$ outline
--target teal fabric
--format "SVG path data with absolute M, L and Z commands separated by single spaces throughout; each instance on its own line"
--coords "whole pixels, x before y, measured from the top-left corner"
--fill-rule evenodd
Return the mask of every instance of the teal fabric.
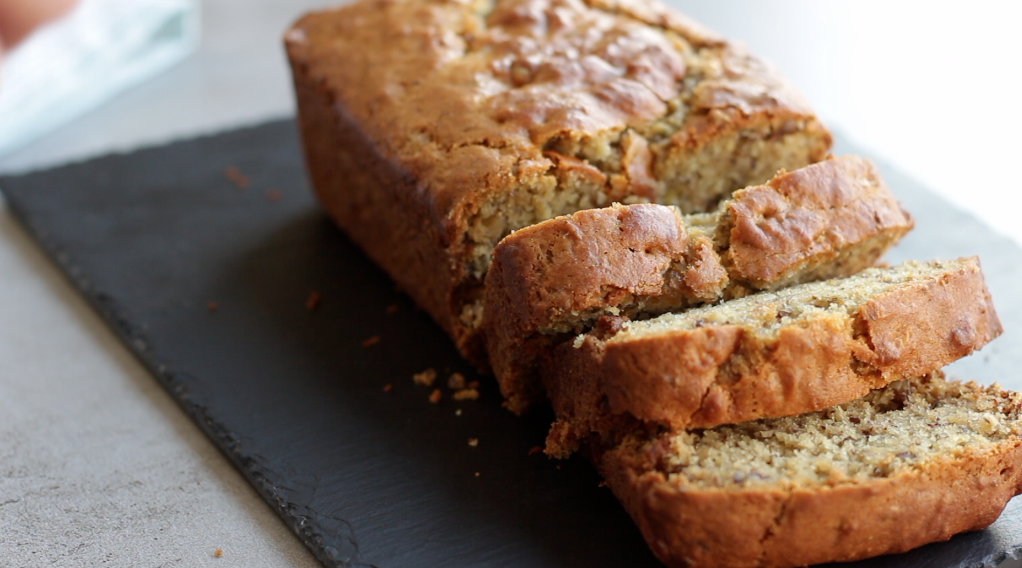
M 68 16 L 43 28 L 8 54 L 0 63 L 0 157 L 8 154 L 96 107 L 120 92 L 165 70 L 191 53 L 198 46 L 200 35 L 198 0 L 83 0 Z

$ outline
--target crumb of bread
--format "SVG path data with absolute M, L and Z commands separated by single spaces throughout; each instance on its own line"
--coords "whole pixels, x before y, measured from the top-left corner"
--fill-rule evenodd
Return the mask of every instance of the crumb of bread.
M 308 311 L 314 311 L 318 309 L 321 303 L 322 299 L 320 293 L 317 291 L 311 291 L 306 301 L 306 307 Z
M 413 380 L 415 384 L 426 386 L 432 386 L 434 383 L 438 373 L 433 368 L 429 368 L 424 371 L 413 374 Z
M 232 166 L 225 169 L 225 174 L 228 180 L 230 181 L 240 189 L 247 189 L 250 184 L 250 179 L 241 172 L 239 168 Z
M 382 388 L 383 392 L 391 392 L 393 389 L 393 385 L 389 383 L 385 384 Z
M 459 416 L 459 418 L 462 414 L 462 410 L 461 409 L 457 409 L 455 412 L 455 416 Z
M 468 445 L 471 447 L 477 447 L 479 442 L 480 441 L 476 438 L 468 438 Z
M 266 192 L 266 197 L 268 201 L 273 202 L 279 202 L 282 198 L 282 192 L 276 189 L 271 189 Z
M 218 309 L 218 303 L 215 301 L 211 301 L 207 303 L 207 310 L 210 312 L 216 312 Z
M 481 475 L 481 473 L 479 472 L 475 472 L 475 477 L 480 477 Z
M 391 304 L 386 307 L 385 312 L 388 315 L 392 315 L 396 313 L 400 307 L 396 304 Z
M 475 389 L 470 389 L 466 388 L 461 390 L 456 391 L 453 395 L 454 400 L 477 400 L 479 397 L 479 391 Z
M 465 377 L 460 373 L 455 372 L 449 377 L 447 385 L 449 389 L 454 390 L 461 390 L 465 388 Z
M 372 336 L 360 342 L 363 348 L 369 348 L 381 342 L 381 336 Z
M 429 401 L 434 404 L 439 403 L 442 397 L 442 393 L 441 393 L 440 389 L 434 389 L 429 397 Z
M 543 453 L 543 448 L 540 446 L 534 446 L 529 450 L 528 455 L 532 456 L 536 454 Z
M 223 552 L 222 548 L 218 548 L 213 552 L 213 556 L 217 558 L 221 558 L 223 556 Z
M 697 431 L 679 431 L 643 444 L 664 454 L 656 465 L 672 483 L 684 484 L 686 488 L 708 488 L 727 491 L 737 487 L 754 487 L 770 484 L 810 488 L 831 486 L 838 480 L 855 484 L 881 478 L 894 479 L 907 471 L 917 471 L 936 460 L 962 459 L 968 452 L 1017 437 L 1019 408 L 997 388 L 951 382 L 933 376 L 897 381 L 850 403 L 796 416 L 758 420 Z

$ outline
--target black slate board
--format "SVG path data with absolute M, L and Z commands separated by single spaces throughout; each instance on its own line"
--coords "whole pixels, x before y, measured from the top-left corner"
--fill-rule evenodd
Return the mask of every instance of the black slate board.
M 309 196 L 293 121 L 283 120 L 251 128 L 0 180 L 11 209 L 125 342 L 326 566 L 658 566 L 629 518 L 583 459 L 554 462 L 529 451 L 543 442 L 549 415 L 518 419 L 502 409 L 491 379 L 477 377 L 459 358 L 444 334 L 421 312 L 325 218 Z M 1011 283 L 1022 280 L 1022 250 L 930 193 L 888 170 L 888 181 L 919 221 L 919 228 L 900 246 L 893 259 L 980 254 L 1008 333 L 957 370 L 961 375 L 1022 389 L 1022 380 L 1010 374 L 1022 360 L 1022 304 Z M 1022 502 L 1014 501 L 994 527 L 907 553 L 844 566 L 992 566 L 1022 550 Z M 440 371 L 440 385 L 453 370 L 484 384 L 479 401 L 428 403 L 429 389 L 412 384 L 411 375 L 430 367 Z M 245 190 L 228 181 L 224 171 L 233 165 L 252 181 Z M 305 303 L 313 290 L 323 298 L 317 311 L 308 311 Z M 374 335 L 382 341 L 367 348 L 361 343 Z M 278 202 L 269 198 L 270 189 L 281 192 Z

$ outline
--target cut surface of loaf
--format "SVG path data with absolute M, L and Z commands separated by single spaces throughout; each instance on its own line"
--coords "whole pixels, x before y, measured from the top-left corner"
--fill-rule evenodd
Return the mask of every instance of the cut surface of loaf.
M 909 262 L 893 268 L 870 268 L 851 277 L 799 285 L 773 292 L 765 292 L 718 304 L 627 323 L 617 332 L 596 330 L 550 351 L 543 361 L 542 376 L 557 418 L 548 440 L 548 453 L 566 456 L 588 435 L 613 439 L 636 419 L 677 428 L 700 428 L 761 418 L 798 414 L 846 402 L 897 379 L 928 373 L 975 351 L 999 335 L 1002 330 L 976 257 L 949 261 Z
M 678 205 L 686 211 L 707 211 L 737 188 L 766 180 L 780 168 L 795 169 L 824 158 L 832 140 L 801 96 L 766 63 L 653 0 L 496 0 L 487 2 L 426 0 L 364 1 L 301 18 L 284 37 L 298 99 L 299 121 L 311 182 L 322 204 L 342 228 L 453 336 L 462 352 L 480 362 L 481 288 L 493 246 L 509 232 L 555 216 L 618 202 L 658 202 Z
M 939 372 L 922 378 L 898 381 L 847 404 L 799 416 L 761 420 L 703 430 L 631 435 L 616 447 L 595 450 L 595 458 L 609 485 L 639 526 L 654 553 L 669 566 L 692 568 L 786 567 L 856 559 L 904 551 L 966 531 L 983 529 L 996 519 L 1009 499 L 1022 490 L 1021 395 L 990 387 L 946 381 Z
M 520 413 L 542 397 L 541 383 L 536 375 L 535 360 L 568 335 L 588 330 L 600 315 L 643 317 L 746 295 L 752 291 L 778 288 L 798 282 L 850 275 L 875 264 L 879 257 L 913 227 L 913 221 L 892 195 L 872 162 L 856 155 L 829 159 L 789 173 L 781 171 L 765 184 L 738 190 L 712 214 L 682 216 L 675 208 L 655 205 L 630 205 L 583 211 L 534 225 L 507 236 L 497 245 L 486 281 L 484 327 L 491 364 L 510 409 Z

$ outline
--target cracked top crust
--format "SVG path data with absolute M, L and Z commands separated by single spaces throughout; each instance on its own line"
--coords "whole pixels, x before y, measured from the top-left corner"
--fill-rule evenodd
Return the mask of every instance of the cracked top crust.
M 472 145 L 494 148 L 542 146 L 560 136 L 581 139 L 608 130 L 643 125 L 667 113 L 667 102 L 681 94 L 690 59 L 698 48 L 725 45 L 721 40 L 679 15 L 652 4 L 637 3 L 628 10 L 611 2 L 585 2 L 578 0 L 501 0 L 493 2 L 406 0 L 366 1 L 303 18 L 287 36 L 288 48 L 300 52 L 315 74 L 335 88 L 338 99 L 366 128 L 367 132 L 396 154 L 416 152 L 424 142 L 445 151 Z M 700 104 L 789 105 L 809 113 L 801 99 L 762 98 L 764 88 L 741 87 L 740 83 L 756 79 L 729 67 L 743 66 L 740 61 L 721 61 L 717 64 L 738 77 L 703 84 L 698 97 Z
M 783 118 L 815 121 L 806 102 L 766 64 L 665 7 L 648 1 L 564 0 L 498 0 L 491 2 L 408 0 L 370 0 L 304 17 L 286 34 L 290 60 L 332 93 L 336 102 L 379 146 L 378 150 L 418 180 L 438 222 L 447 226 L 448 245 L 460 239 L 465 219 L 479 213 L 484 194 L 505 192 L 520 185 L 541 186 L 552 171 L 558 177 L 588 166 L 590 176 L 603 176 L 611 202 L 635 194 L 655 201 L 657 187 L 641 187 L 656 175 L 649 145 L 696 146 L 758 113 L 768 113 L 784 132 Z M 518 228 L 513 221 L 495 220 L 468 239 L 477 244 Z M 562 167 L 561 155 L 582 160 Z M 819 135 L 829 146 L 829 135 L 820 127 Z

